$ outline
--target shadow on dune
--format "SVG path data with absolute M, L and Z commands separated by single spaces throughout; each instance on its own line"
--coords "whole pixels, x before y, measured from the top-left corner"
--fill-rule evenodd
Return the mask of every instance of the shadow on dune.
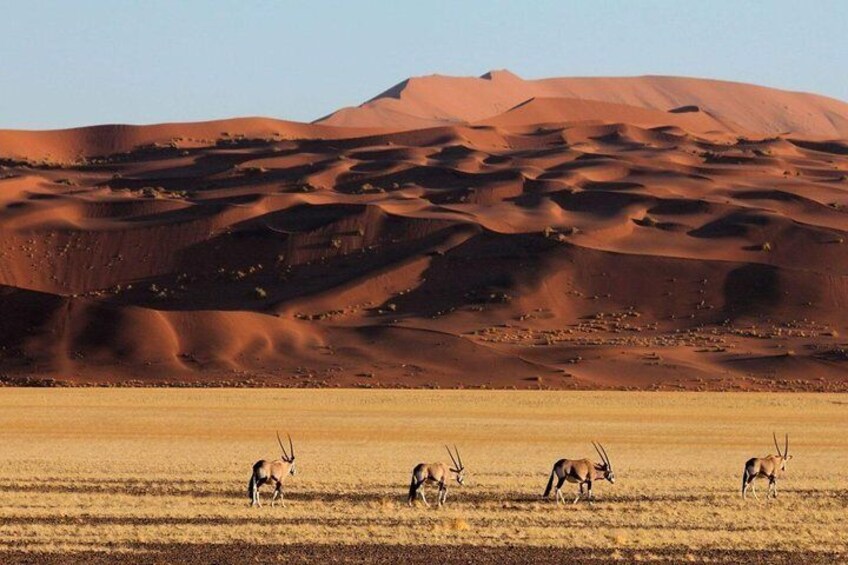
M 737 268 L 729 272 L 725 281 L 723 289 L 726 313 L 732 316 L 744 315 L 772 308 L 779 304 L 781 296 L 780 275 L 777 268 L 769 265 L 759 264 L 749 264 Z

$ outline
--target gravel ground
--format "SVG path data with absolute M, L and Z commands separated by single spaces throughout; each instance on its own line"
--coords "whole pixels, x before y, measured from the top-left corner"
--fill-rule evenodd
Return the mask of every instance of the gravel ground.
M 765 552 L 720 550 L 696 553 L 688 550 L 600 552 L 596 550 L 529 547 L 496 547 L 431 545 L 415 546 L 367 544 L 338 546 L 317 545 L 176 544 L 139 547 L 140 553 L 87 552 L 67 554 L 6 551 L 0 552 L 0 562 L 9 565 L 63 565 L 81 563 L 93 565 L 126 563 L 135 565 L 176 563 L 185 564 L 304 563 L 345 564 L 359 563 L 380 564 L 489 564 L 520 563 L 549 564 L 592 564 L 629 562 L 650 563 L 708 562 L 715 564 L 749 564 L 778 565 L 803 563 L 809 565 L 839 563 L 848 556 L 831 553 L 791 552 Z

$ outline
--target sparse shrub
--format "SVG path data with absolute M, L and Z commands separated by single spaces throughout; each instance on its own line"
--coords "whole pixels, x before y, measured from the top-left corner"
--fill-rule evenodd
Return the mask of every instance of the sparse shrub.
M 566 241 L 568 236 L 574 235 L 578 233 L 579 229 L 574 226 L 558 229 L 548 226 L 543 230 L 543 234 L 546 238 L 561 242 Z
M 265 167 L 252 166 L 244 168 L 244 173 L 248 176 L 258 176 L 268 171 Z
M 386 191 L 382 188 L 369 183 L 365 183 L 361 185 L 361 186 L 358 192 L 362 194 L 377 193 L 382 193 Z
M 491 290 L 483 288 L 485 289 L 475 289 L 465 294 L 466 299 L 472 303 L 508 303 L 512 301 L 512 296 L 505 292 L 497 290 Z
M 159 199 L 164 197 L 164 190 L 160 187 L 144 187 L 140 190 L 142 195 L 147 198 Z

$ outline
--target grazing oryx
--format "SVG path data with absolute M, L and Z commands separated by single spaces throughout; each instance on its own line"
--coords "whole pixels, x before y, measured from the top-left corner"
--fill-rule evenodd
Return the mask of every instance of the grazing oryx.
M 450 456 L 454 466 L 450 468 L 445 464 L 440 462 L 427 464 L 422 462 L 413 469 L 409 490 L 408 505 L 412 505 L 418 494 L 426 506 L 430 506 L 426 499 L 422 488 L 425 482 L 433 482 L 438 484 L 438 506 L 442 506 L 446 500 L 447 492 L 447 482 L 450 477 L 449 471 L 455 473 L 457 483 L 462 487 L 464 479 L 464 467 L 459 453 L 455 445 L 456 458 L 447 446 L 445 446 Z
M 287 434 L 290 446 L 290 454 L 286 452 L 278 432 L 277 437 L 282 452 L 281 459 L 272 461 L 260 460 L 254 464 L 248 487 L 248 495 L 251 500 L 250 505 L 261 506 L 259 495 L 259 488 L 266 483 L 271 483 L 276 486 L 272 496 L 271 505 L 273 506 L 278 496 L 283 506 L 282 483 L 287 474 L 292 476 L 296 474 L 294 449 L 290 435 Z
M 786 463 L 793 457 L 788 452 L 788 433 L 785 437 L 785 446 L 782 454 L 776 438 L 776 434 L 773 433 L 773 439 L 778 455 L 769 455 L 763 458 L 752 458 L 747 461 L 743 470 L 742 483 L 742 497 L 745 498 L 749 485 L 752 493 L 758 499 L 753 481 L 758 478 L 767 478 L 769 482 L 767 494 L 767 499 L 772 493 L 775 499 L 777 496 L 777 488 L 776 484 L 777 472 L 786 472 Z
M 592 442 L 603 463 L 594 463 L 588 459 L 573 460 L 567 459 L 561 459 L 554 464 L 552 471 L 543 496 L 545 498 L 549 497 L 555 477 L 558 479 L 555 498 L 558 505 L 561 500 L 564 505 L 565 501 L 561 489 L 565 481 L 579 484 L 579 492 L 572 504 L 576 504 L 584 494 L 584 484 L 588 490 L 588 499 L 591 505 L 593 498 L 592 487 L 593 481 L 605 479 L 614 484 L 615 478 L 610 461 L 602 445 Z

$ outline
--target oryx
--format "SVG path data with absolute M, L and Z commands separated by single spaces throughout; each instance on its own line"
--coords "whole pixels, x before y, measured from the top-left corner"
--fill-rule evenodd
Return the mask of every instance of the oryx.
M 420 496 L 425 505 L 429 506 L 422 488 L 425 482 L 438 483 L 438 505 L 442 506 L 446 500 L 447 492 L 447 483 L 450 478 L 450 473 L 454 473 L 457 483 L 461 486 L 464 480 L 464 467 L 459 453 L 455 445 L 456 457 L 446 445 L 445 447 L 449 454 L 453 463 L 453 467 L 449 467 L 444 463 L 440 462 L 434 463 L 420 463 L 413 468 L 411 481 L 409 489 L 408 504 L 412 506 L 416 496 Z
M 555 477 L 557 478 L 556 493 L 556 502 L 566 504 L 561 488 L 565 482 L 575 483 L 579 484 L 579 491 L 572 504 L 576 504 L 584 494 L 584 484 L 587 488 L 587 499 L 591 504 L 594 497 L 592 487 L 595 480 L 607 480 L 611 483 L 615 483 L 615 476 L 609 459 L 602 445 L 592 442 L 602 461 L 601 463 L 595 463 L 588 459 L 561 459 L 554 464 L 550 477 L 543 495 L 544 499 L 549 497 Z
M 259 495 L 259 488 L 268 482 L 275 486 L 271 501 L 272 507 L 278 497 L 284 506 L 282 491 L 282 483 L 285 477 L 289 475 L 293 476 L 296 474 L 295 457 L 291 436 L 287 434 L 290 446 L 290 453 L 287 453 L 277 431 L 277 437 L 282 453 L 281 458 L 273 461 L 259 460 L 254 464 L 248 487 L 248 496 L 251 501 L 250 505 L 261 506 Z
M 785 446 L 782 454 L 776 438 L 776 434 L 773 431 L 773 439 L 778 455 L 771 455 L 761 458 L 751 458 L 745 464 L 742 479 L 742 494 L 743 500 L 746 496 L 749 485 L 752 493 L 756 499 L 757 497 L 754 484 L 755 479 L 760 478 L 767 478 L 769 482 L 768 486 L 767 499 L 771 494 L 775 499 L 777 496 L 777 489 L 776 480 L 778 472 L 785 472 L 787 462 L 793 457 L 788 452 L 788 433 L 785 437 Z

